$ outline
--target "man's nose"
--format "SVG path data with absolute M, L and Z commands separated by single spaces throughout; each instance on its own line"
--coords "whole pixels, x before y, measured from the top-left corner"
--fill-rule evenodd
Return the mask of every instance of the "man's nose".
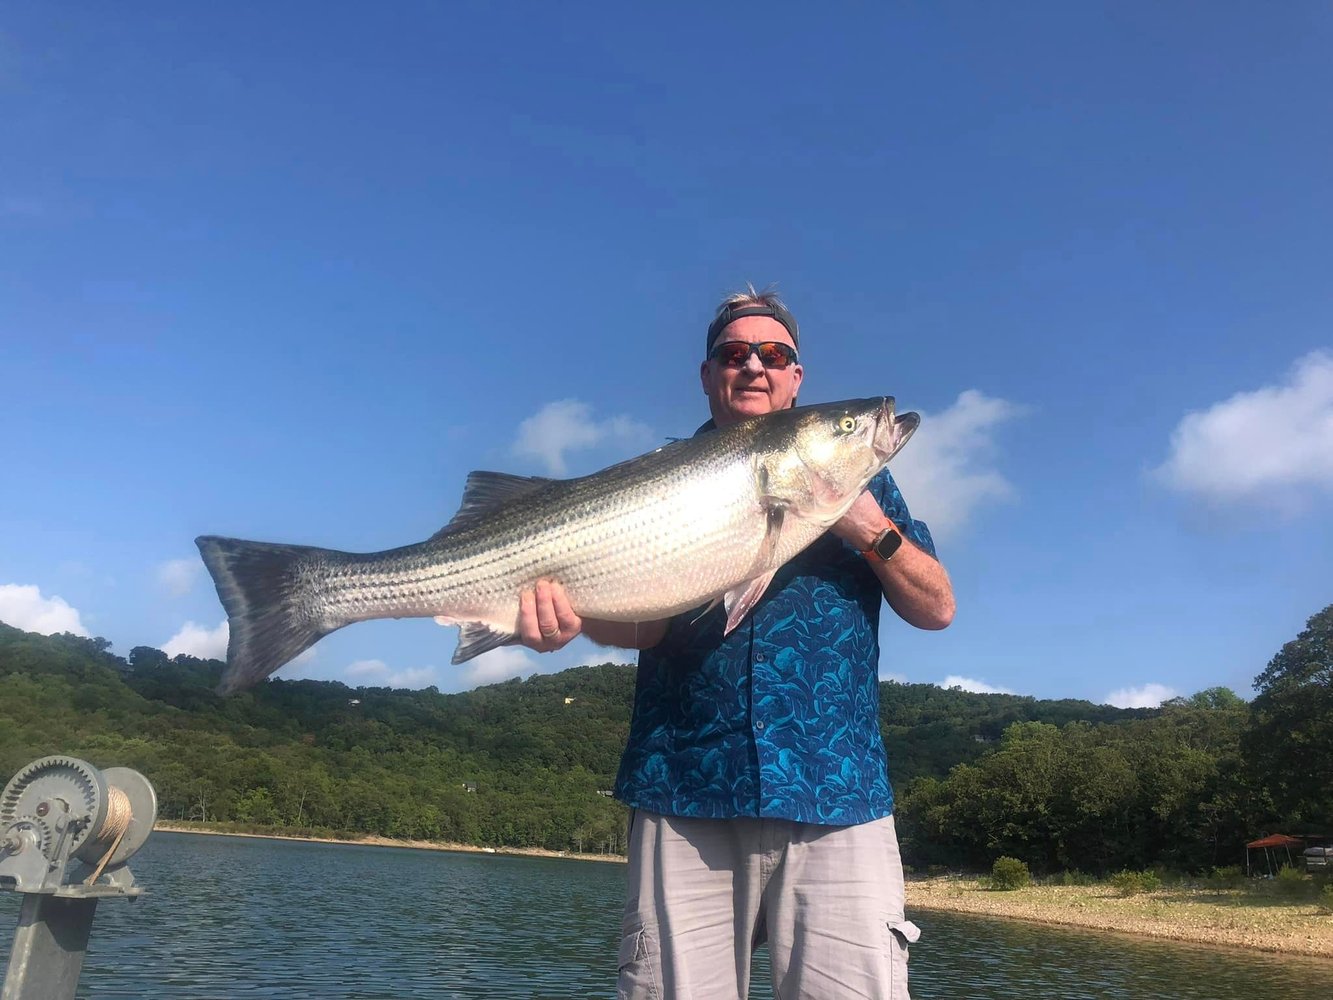
M 759 374 L 763 372 L 764 368 L 763 364 L 757 352 L 752 350 L 745 362 L 744 369 L 751 374 Z

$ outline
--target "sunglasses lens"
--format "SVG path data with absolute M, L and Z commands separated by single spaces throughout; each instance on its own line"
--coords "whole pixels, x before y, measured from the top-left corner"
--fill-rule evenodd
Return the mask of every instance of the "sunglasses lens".
M 743 367 L 747 362 L 751 352 L 749 343 L 740 342 L 729 342 L 718 346 L 714 351 L 714 356 L 724 365 L 728 367 Z
M 765 368 L 785 369 L 791 360 L 790 349 L 785 345 L 775 342 L 766 342 L 755 345 L 761 361 Z
M 796 351 L 789 346 L 778 342 L 765 342 L 754 344 L 737 341 L 732 341 L 717 345 L 710 355 L 726 367 L 743 368 L 748 362 L 751 354 L 757 354 L 763 367 L 773 369 L 783 369 L 796 360 Z

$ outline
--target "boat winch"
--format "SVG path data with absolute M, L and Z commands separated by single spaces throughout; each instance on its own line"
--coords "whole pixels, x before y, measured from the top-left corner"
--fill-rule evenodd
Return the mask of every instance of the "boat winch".
M 16 933 L 0 1000 L 64 1000 L 75 996 L 97 903 L 102 898 L 136 898 L 142 891 L 126 863 L 146 842 L 156 820 L 157 802 L 154 787 L 138 772 L 121 766 L 100 770 L 86 762 L 69 756 L 44 757 L 22 768 L 0 793 L 0 887 L 24 895 Z

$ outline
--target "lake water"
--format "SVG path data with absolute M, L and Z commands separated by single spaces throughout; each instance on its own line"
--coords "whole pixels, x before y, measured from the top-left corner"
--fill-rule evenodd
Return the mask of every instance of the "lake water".
M 149 893 L 135 902 L 111 901 L 100 903 L 79 997 L 178 1000 L 359 998 L 612 998 L 625 868 L 618 864 L 157 833 L 130 864 Z M 913 1000 L 1079 998 L 1239 1000 L 1327 1000 L 1333 996 L 1333 963 L 1166 944 L 1006 921 L 917 912 L 923 940 L 912 949 Z M 0 891 L 0 961 L 7 961 L 19 897 Z M 751 997 L 770 997 L 762 953 Z

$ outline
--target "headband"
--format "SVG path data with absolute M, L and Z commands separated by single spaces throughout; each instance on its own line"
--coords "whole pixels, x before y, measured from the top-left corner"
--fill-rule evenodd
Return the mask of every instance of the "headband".
M 706 350 L 707 356 L 721 332 L 734 320 L 749 316 L 767 316 L 779 322 L 789 333 L 795 346 L 799 347 L 798 325 L 790 312 L 780 305 L 737 305 L 725 307 L 708 327 Z

